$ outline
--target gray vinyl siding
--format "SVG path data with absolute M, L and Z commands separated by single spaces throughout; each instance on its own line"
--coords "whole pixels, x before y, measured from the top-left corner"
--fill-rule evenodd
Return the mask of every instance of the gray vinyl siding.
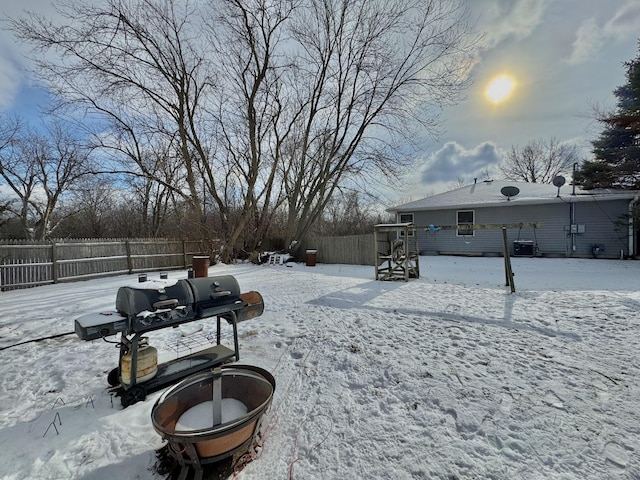
M 628 220 L 628 201 L 611 201 L 601 202 L 595 201 L 593 202 L 584 202 L 576 204 L 575 217 L 576 224 L 585 225 L 585 233 L 576 235 L 576 251 L 578 255 L 590 254 L 593 244 L 604 244 L 604 257 L 620 257 L 621 250 L 623 255 L 629 254 Z
M 545 256 L 591 256 L 594 243 L 604 245 L 604 257 L 619 257 L 621 249 L 626 256 L 628 253 L 628 232 L 625 224 L 621 224 L 621 215 L 627 214 L 628 200 L 603 202 L 575 202 L 575 224 L 585 225 L 585 232 L 573 236 L 575 243 L 575 252 L 572 247 L 572 237 L 570 233 L 570 204 L 560 201 L 551 204 L 515 205 L 471 208 L 475 213 L 475 224 L 497 224 L 542 223 L 541 227 L 536 229 L 529 227 L 507 229 L 508 251 L 513 254 L 513 242 L 517 240 L 530 240 L 536 242 L 539 255 Z M 501 229 L 487 230 L 475 230 L 473 237 L 456 236 L 456 230 L 441 230 L 434 233 L 423 228 L 431 224 L 435 226 L 456 225 L 457 209 L 422 211 L 414 211 L 414 223 L 419 227 L 418 234 L 419 251 L 423 255 L 449 254 L 484 255 L 503 255 L 503 241 Z

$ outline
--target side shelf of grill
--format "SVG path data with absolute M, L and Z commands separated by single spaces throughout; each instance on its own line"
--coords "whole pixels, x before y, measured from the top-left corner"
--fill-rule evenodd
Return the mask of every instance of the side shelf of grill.
M 76 319 L 74 323 L 75 332 L 80 339 L 87 341 L 98 339 L 116 334 L 122 332 L 126 332 L 129 327 L 129 322 L 128 318 L 121 315 L 115 310 L 110 312 L 103 312 L 86 314 Z

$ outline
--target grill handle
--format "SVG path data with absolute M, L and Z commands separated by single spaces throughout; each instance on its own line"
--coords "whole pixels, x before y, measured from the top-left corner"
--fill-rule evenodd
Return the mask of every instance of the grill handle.
M 229 296 L 233 293 L 230 291 L 222 291 L 218 292 L 215 292 L 210 294 L 210 298 L 213 299 L 214 299 L 226 296 Z
M 172 307 L 172 308 L 178 305 L 179 301 L 176 299 L 167 299 L 169 300 L 164 300 L 156 302 L 152 305 L 154 309 L 158 309 L 163 308 Z

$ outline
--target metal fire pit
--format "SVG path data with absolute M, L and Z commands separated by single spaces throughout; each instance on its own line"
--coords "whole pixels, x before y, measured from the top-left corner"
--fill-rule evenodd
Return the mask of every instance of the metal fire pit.
M 269 372 L 258 367 L 246 365 L 225 365 L 214 370 L 193 375 L 183 380 L 163 393 L 155 403 L 151 415 L 154 429 L 168 442 L 169 452 L 182 467 L 180 478 L 186 478 L 190 466 L 195 470 L 195 480 L 202 479 L 203 465 L 217 462 L 235 454 L 246 452 L 261 432 L 261 423 L 264 413 L 270 405 L 275 389 L 275 379 Z M 210 401 L 213 409 L 213 424 L 208 426 L 203 424 L 179 431 L 178 422 L 186 411 Z M 227 399 L 233 399 L 240 402 L 246 406 L 246 413 L 236 418 L 225 420 L 221 414 L 221 402 Z

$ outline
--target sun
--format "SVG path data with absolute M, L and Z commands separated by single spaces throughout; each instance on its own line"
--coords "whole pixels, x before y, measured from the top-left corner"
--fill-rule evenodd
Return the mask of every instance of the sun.
M 516 85 L 514 78 L 508 75 L 503 74 L 495 77 L 491 80 L 485 91 L 485 96 L 493 103 L 501 103 L 509 99 Z

